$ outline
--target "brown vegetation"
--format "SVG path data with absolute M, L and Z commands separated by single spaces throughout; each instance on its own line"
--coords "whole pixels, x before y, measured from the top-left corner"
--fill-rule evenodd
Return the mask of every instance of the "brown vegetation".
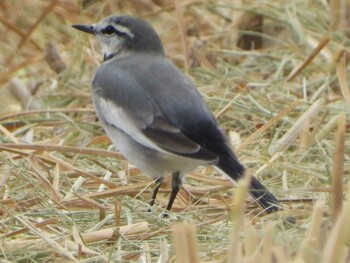
M 349 74 L 350 6 L 347 0 L 312 1 L 188 0 L 71 1 L 67 0 L 1 0 L 0 8 L 0 259 L 9 262 L 77 261 L 90 262 L 263 262 L 348 262 L 350 238 L 349 160 L 350 156 L 348 113 L 350 106 Z M 133 14 L 147 20 L 157 29 L 164 43 L 168 57 L 194 79 L 206 101 L 228 133 L 242 161 L 249 169 L 250 175 L 258 177 L 282 201 L 283 211 L 267 216 L 246 194 L 246 183 L 243 179 L 236 188 L 227 178 L 210 168 L 200 168 L 187 176 L 184 187 L 187 191 L 180 192 L 168 219 L 162 217 L 170 189 L 163 187 L 152 213 L 147 212 L 150 193 L 154 186 L 151 179 L 129 164 L 114 149 L 98 123 L 90 97 L 90 81 L 94 71 L 101 62 L 101 55 L 95 40 L 74 30 L 70 25 L 76 23 L 93 23 L 109 15 L 119 13 Z

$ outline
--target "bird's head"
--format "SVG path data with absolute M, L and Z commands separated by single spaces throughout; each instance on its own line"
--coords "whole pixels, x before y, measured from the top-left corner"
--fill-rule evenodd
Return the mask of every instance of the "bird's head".
M 132 16 L 124 15 L 113 15 L 115 16 L 110 16 L 98 23 L 89 25 L 81 24 L 71 25 L 76 29 L 80 30 L 87 33 L 95 35 L 102 48 L 104 57 L 104 61 L 108 60 L 125 52 L 141 52 L 151 54 L 164 56 L 164 50 L 159 36 L 149 23 L 143 20 Z

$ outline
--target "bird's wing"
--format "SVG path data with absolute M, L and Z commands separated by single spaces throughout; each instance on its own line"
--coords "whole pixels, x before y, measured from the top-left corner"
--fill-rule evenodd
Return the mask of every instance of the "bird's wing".
M 129 75 L 130 72 L 116 67 L 107 67 L 104 63 L 96 73 L 93 82 L 94 101 L 100 119 L 107 124 L 115 127 L 123 131 L 139 143 L 149 148 L 161 151 L 169 152 L 197 159 L 213 162 L 217 161 L 217 156 L 206 150 L 183 134 L 181 130 L 171 123 L 162 113 L 156 104 L 152 101 L 142 85 L 136 80 L 134 76 Z
M 209 143 L 216 144 L 227 144 L 227 141 L 216 120 L 205 104 L 201 95 L 190 79 L 185 75 L 172 63 L 168 59 L 158 56 L 148 56 L 144 55 L 134 55 L 133 58 L 129 58 L 121 63 L 115 59 L 115 64 L 125 65 L 124 66 L 136 82 L 142 87 L 143 91 L 152 103 L 171 124 L 180 130 L 187 137 L 204 148 L 209 149 L 205 146 Z M 136 59 L 138 63 L 134 63 Z

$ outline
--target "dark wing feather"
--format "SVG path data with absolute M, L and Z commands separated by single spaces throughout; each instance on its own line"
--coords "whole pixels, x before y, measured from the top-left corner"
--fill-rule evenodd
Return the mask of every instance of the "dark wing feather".
M 218 161 L 218 157 L 214 154 L 206 150 L 183 134 L 180 130 L 170 124 L 161 118 L 155 118 L 153 122 L 142 131 L 148 138 L 154 142 L 160 147 L 170 152 L 189 157 L 203 160 L 208 161 L 212 163 L 216 163 Z

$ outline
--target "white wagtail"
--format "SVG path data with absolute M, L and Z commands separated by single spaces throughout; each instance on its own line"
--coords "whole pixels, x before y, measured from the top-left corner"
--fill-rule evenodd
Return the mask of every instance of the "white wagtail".
M 233 180 L 239 180 L 244 175 L 244 168 L 235 155 L 212 113 L 207 108 L 200 94 L 190 79 L 181 72 L 171 61 L 166 58 L 161 40 L 154 29 L 147 22 L 135 17 L 126 15 L 108 16 L 99 23 L 88 25 L 73 25 L 74 28 L 96 36 L 102 48 L 104 60 L 103 64 L 96 71 L 92 84 L 92 97 L 99 118 L 104 129 L 114 144 L 119 150 L 130 162 L 155 179 L 156 185 L 149 204 L 153 205 L 158 191 L 164 177 L 168 174 L 172 176 L 172 191 L 166 210 L 170 210 L 178 192 L 182 184 L 183 176 L 201 165 L 214 165 Z M 256 178 L 251 178 L 250 193 L 267 212 L 273 212 L 278 210 L 279 202 Z

